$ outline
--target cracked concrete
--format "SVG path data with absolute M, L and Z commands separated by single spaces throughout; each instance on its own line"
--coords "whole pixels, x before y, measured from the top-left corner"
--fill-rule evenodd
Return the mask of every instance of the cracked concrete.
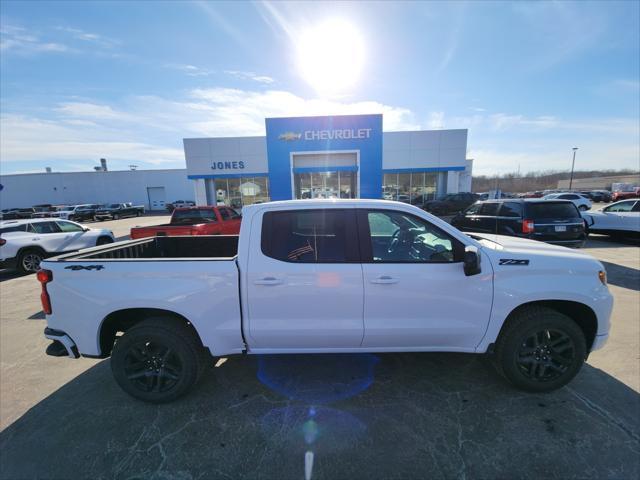
M 201 479 L 283 479 L 304 478 L 306 452 L 314 453 L 312 479 L 514 478 L 586 478 L 637 479 L 640 475 L 640 343 L 639 316 L 640 253 L 638 247 L 591 240 L 588 250 L 599 258 L 622 268 L 610 270 L 611 289 L 616 298 L 611 339 L 605 350 L 594 353 L 571 385 L 549 395 L 533 395 L 514 390 L 497 377 L 485 357 L 456 354 L 310 355 L 279 357 L 231 357 L 218 368 L 212 367 L 192 394 L 172 404 L 156 406 L 135 401 L 119 390 L 111 376 L 108 361 L 72 360 L 44 356 L 46 341 L 42 338 L 43 320 L 38 318 L 38 287 L 33 277 L 4 277 L 0 287 L 0 421 L 0 479 L 58 479 L 62 478 L 190 480 Z

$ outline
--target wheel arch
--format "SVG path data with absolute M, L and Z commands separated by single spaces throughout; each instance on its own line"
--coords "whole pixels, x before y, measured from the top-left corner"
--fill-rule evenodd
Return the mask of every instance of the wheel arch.
M 109 314 L 102 320 L 98 333 L 98 344 L 101 358 L 109 357 L 118 333 L 124 333 L 133 326 L 148 318 L 155 317 L 170 317 L 174 321 L 182 324 L 189 329 L 201 345 L 204 345 L 198 332 L 191 322 L 181 314 L 166 309 L 150 308 L 128 308 L 115 311 Z
M 501 328 L 497 338 L 500 338 L 503 332 L 512 319 L 516 317 L 518 313 L 525 309 L 533 307 L 544 307 L 552 309 L 569 317 L 580 327 L 585 336 L 587 352 L 591 350 L 597 331 L 598 326 L 597 317 L 594 311 L 587 305 L 579 302 L 566 300 L 540 300 L 524 303 L 514 308 L 507 316 Z

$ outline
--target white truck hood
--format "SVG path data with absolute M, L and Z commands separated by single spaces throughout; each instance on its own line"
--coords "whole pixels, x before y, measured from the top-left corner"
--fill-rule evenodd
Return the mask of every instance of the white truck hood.
M 567 269 L 578 264 L 582 267 L 590 266 L 597 270 L 604 270 L 603 265 L 593 257 L 583 251 L 546 243 L 540 241 L 508 236 L 489 234 L 475 234 L 469 235 L 480 242 L 484 250 L 492 259 L 495 266 L 505 264 L 502 260 L 529 260 L 530 266 L 552 266 Z

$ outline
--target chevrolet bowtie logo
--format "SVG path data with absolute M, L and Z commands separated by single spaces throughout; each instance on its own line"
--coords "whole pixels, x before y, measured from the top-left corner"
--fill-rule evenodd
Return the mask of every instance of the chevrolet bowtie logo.
M 278 140 L 290 141 L 298 140 L 302 137 L 302 133 L 286 132 L 278 136 Z

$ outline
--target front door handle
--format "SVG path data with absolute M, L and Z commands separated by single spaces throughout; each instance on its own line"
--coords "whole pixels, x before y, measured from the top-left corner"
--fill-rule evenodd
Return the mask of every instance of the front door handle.
M 390 276 L 386 275 L 383 275 L 378 277 L 371 280 L 370 281 L 371 283 L 378 284 L 393 284 L 398 283 L 399 280 Z
M 283 283 L 283 281 L 284 280 L 273 277 L 265 277 L 254 281 L 255 286 L 256 285 L 278 285 Z

